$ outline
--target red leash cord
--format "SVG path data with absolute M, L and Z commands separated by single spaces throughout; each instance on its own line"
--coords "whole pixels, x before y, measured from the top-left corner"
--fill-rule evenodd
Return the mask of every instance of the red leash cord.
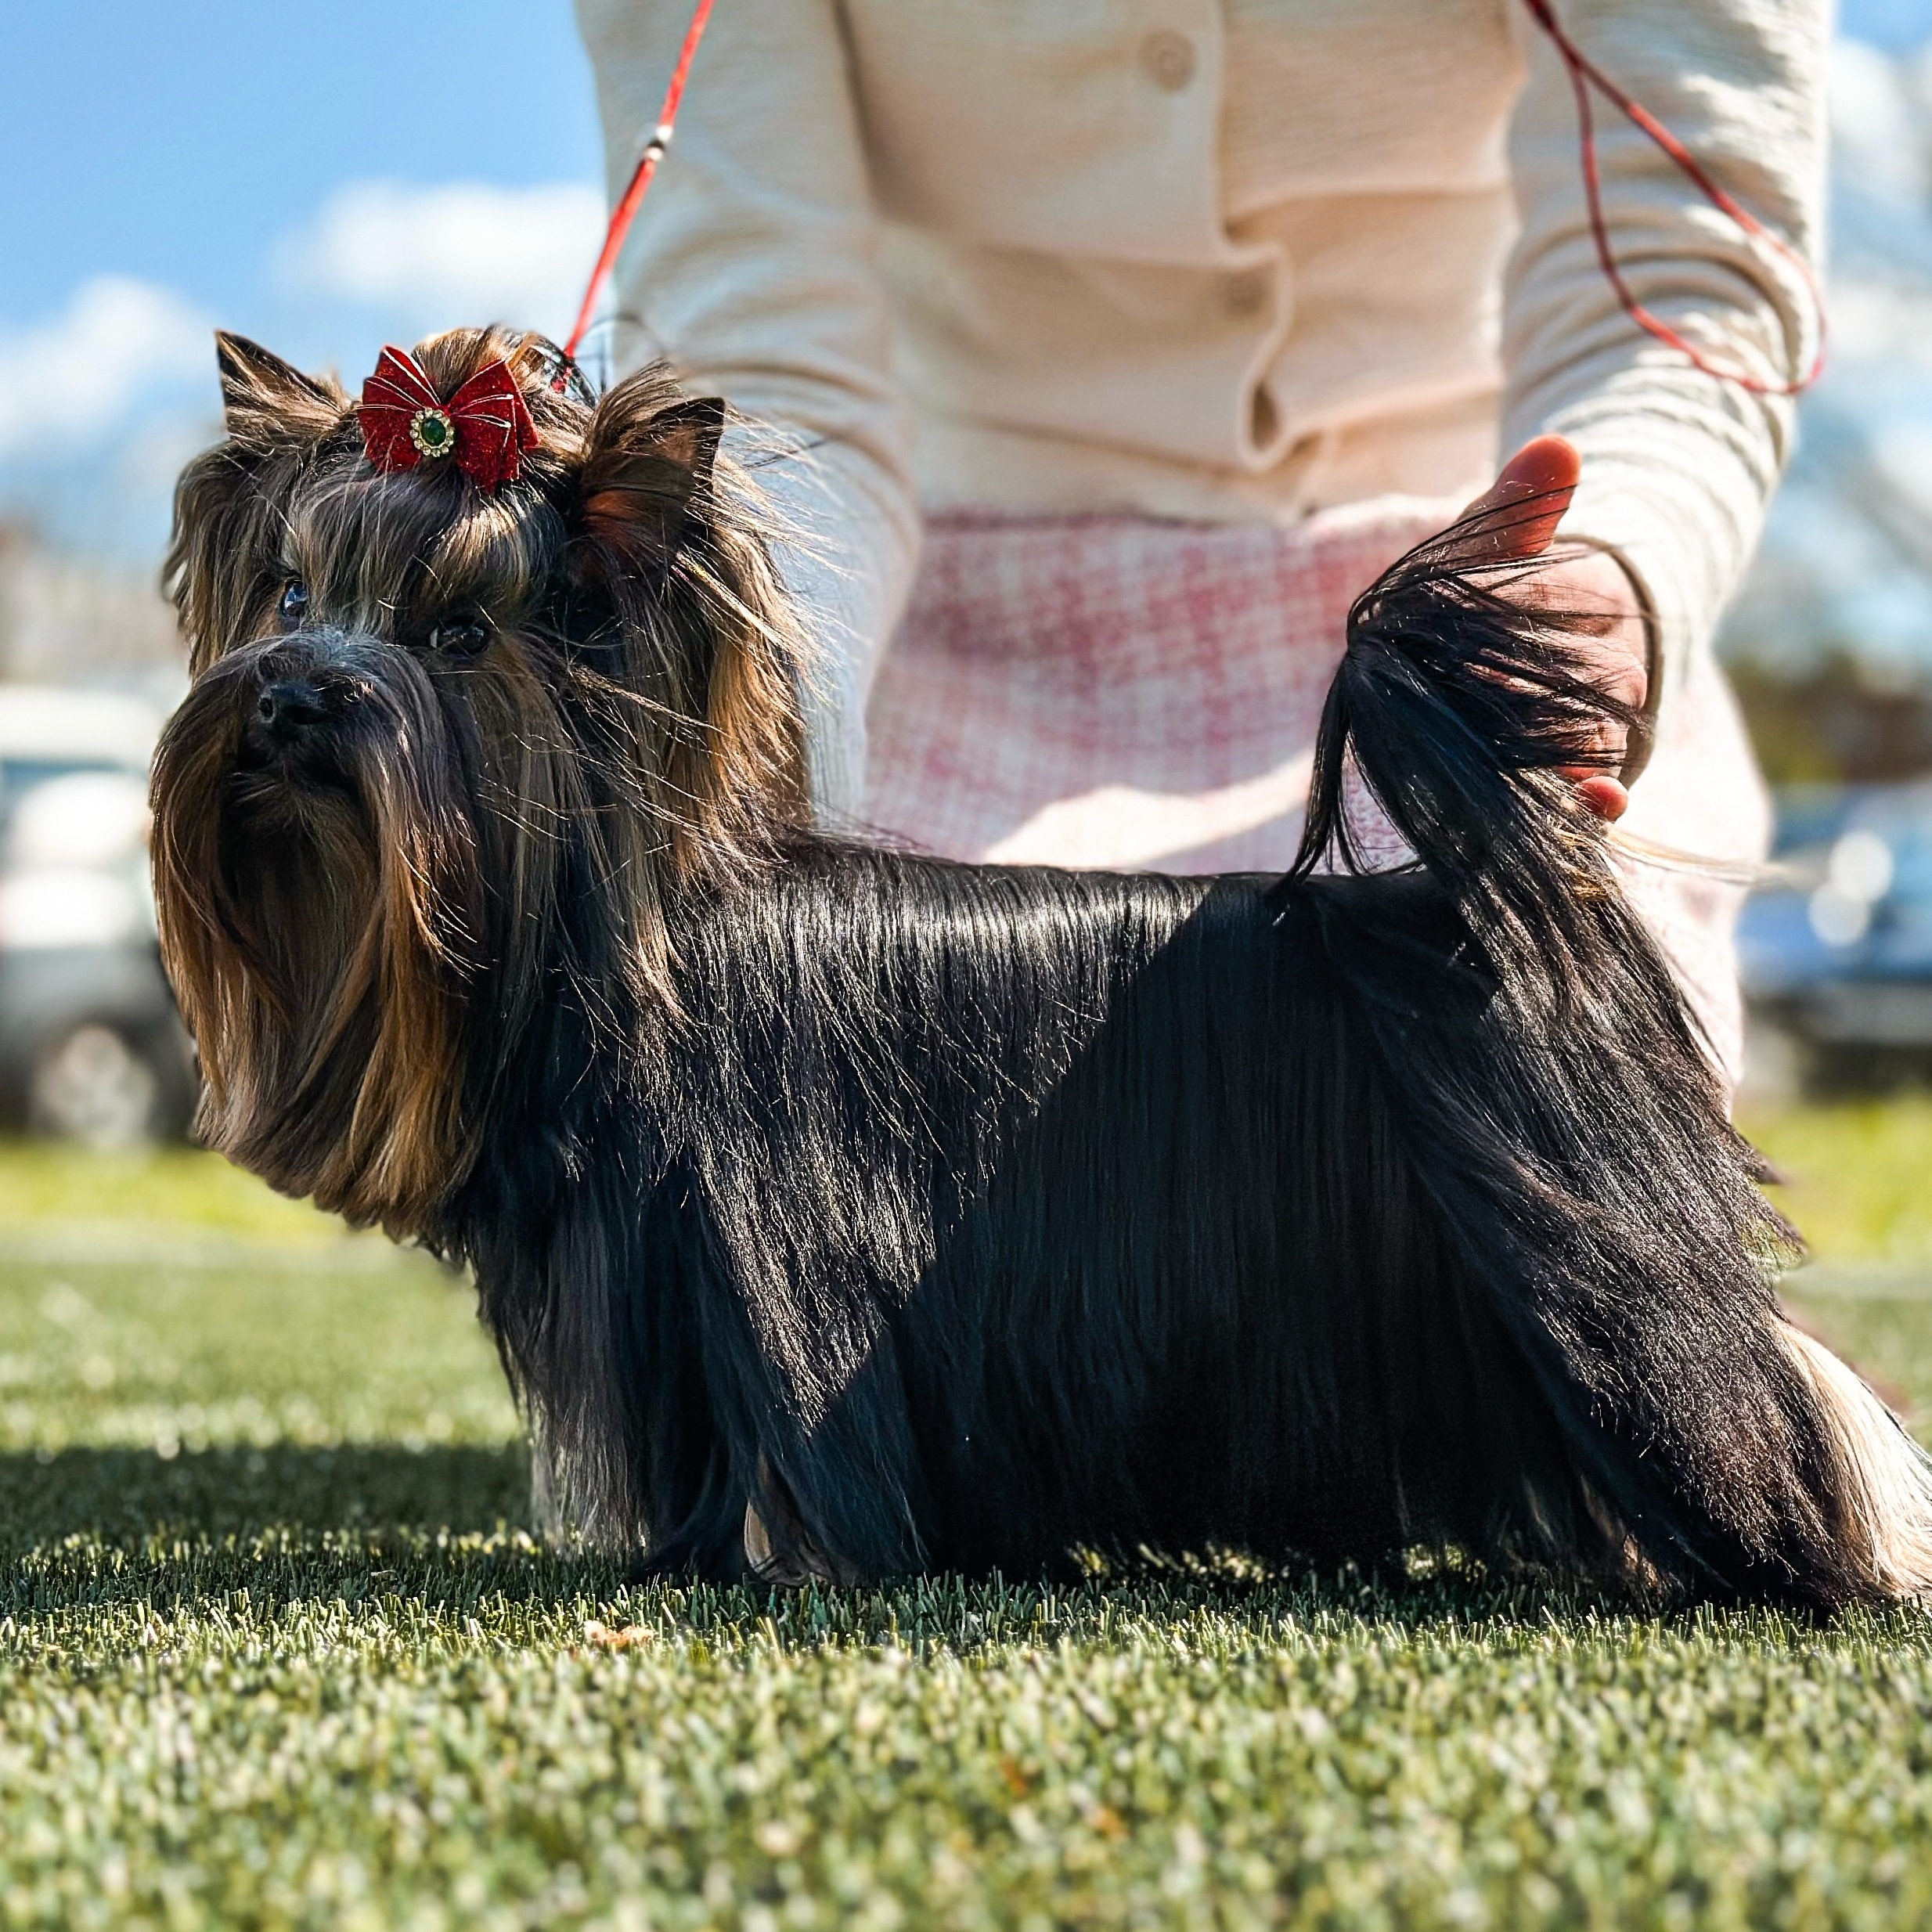
M 1811 385 L 1823 371 L 1826 312 L 1813 271 L 1798 251 L 1769 230 L 1714 181 L 1685 146 L 1638 101 L 1613 82 L 1574 45 L 1555 17 L 1551 0 L 1523 0 L 1530 13 L 1551 41 L 1569 74 L 1577 111 L 1581 164 L 1589 220 L 1598 260 L 1624 312 L 1643 330 L 1681 355 L 1700 371 L 1755 395 L 1793 397 Z M 1817 349 L 1808 369 L 1793 380 L 1772 382 L 1711 362 L 1683 335 L 1636 301 L 1613 248 L 1604 214 L 1591 89 L 1594 87 L 1654 143 L 1709 200 L 1750 238 L 1780 254 L 1798 270 L 1818 319 Z M 713 0 L 697 0 L 654 127 L 612 216 L 564 351 L 567 367 L 575 359 L 636 213 L 671 140 L 690 66 L 709 17 Z
M 640 157 L 631 178 L 611 216 L 603 245 L 564 352 L 568 362 L 572 362 L 590 325 L 597 305 L 659 162 L 672 139 L 676 116 L 692 61 L 705 31 L 712 8 L 712 0 L 697 0 L 661 107 L 658 121 Z
M 1575 46 L 1557 21 L 1550 0 L 1525 0 L 1526 6 L 1550 39 L 1568 71 L 1577 110 L 1581 166 L 1591 229 L 1599 263 L 1624 312 L 1645 332 L 1684 355 L 1698 370 L 1755 395 L 1786 397 L 1798 395 L 1816 380 L 1825 366 L 1826 311 L 1823 299 L 1811 267 L 1795 249 L 1768 229 L 1715 182 L 1685 146 L 1638 101 L 1611 81 Z M 1601 186 L 1590 90 L 1594 86 L 1667 156 L 1710 201 L 1752 239 L 1779 254 L 1798 271 L 1808 292 L 1818 321 L 1817 351 L 1808 369 L 1795 380 L 1774 383 L 1711 362 L 1690 341 L 1638 301 L 1630 290 L 1613 249 L 1602 207 Z

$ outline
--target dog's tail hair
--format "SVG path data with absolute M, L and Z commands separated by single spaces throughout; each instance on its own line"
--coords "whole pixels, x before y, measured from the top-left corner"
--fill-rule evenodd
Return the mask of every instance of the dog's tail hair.
M 1321 728 L 1307 832 L 1295 871 L 1320 916 L 1338 977 L 1378 1042 L 1390 1091 L 1408 1119 L 1410 1150 L 1472 1291 L 1489 1303 L 1558 1421 L 1583 1501 L 1565 1513 L 1527 1498 L 1518 1520 L 1597 1524 L 1599 1553 L 1632 1545 L 1657 1575 L 1695 1591 L 1779 1596 L 1825 1607 L 1932 1593 L 1932 1465 L 1858 1377 L 1784 1317 L 1772 1285 L 1799 1252 L 1796 1237 L 1757 1189 L 1764 1164 L 1729 1126 L 1727 1093 L 1659 946 L 1622 894 L 1602 824 L 1576 799 L 1573 773 L 1607 762 L 1596 747 L 1604 719 L 1637 720 L 1591 682 L 1582 650 L 1591 617 L 1541 607 L 1520 594 L 1526 565 L 1482 561 L 1498 517 L 1534 513 L 1534 504 L 1476 519 L 1404 557 L 1357 602 Z M 1449 901 L 1448 972 L 1418 975 L 1368 895 L 1321 874 L 1367 870 L 1353 773 Z
M 1566 963 L 1588 949 L 1591 914 L 1574 892 L 1552 889 L 1560 882 L 1584 889 L 1605 873 L 1601 823 L 1576 802 L 1568 770 L 1615 765 L 1595 743 L 1606 721 L 1642 730 L 1638 712 L 1604 692 L 1585 672 L 1581 640 L 1596 619 L 1511 595 L 1534 579 L 1536 565 L 1520 559 L 1484 560 L 1484 552 L 1512 521 L 1536 514 L 1537 500 L 1473 516 L 1404 556 L 1357 599 L 1348 617 L 1346 654 L 1328 693 L 1316 748 L 1307 819 L 1295 870 L 1303 875 L 1330 863 L 1350 872 L 1373 869 L 1364 851 L 1362 802 L 1347 782 L 1352 770 L 1421 863 L 1462 904 L 1535 948 L 1543 974 L 1566 978 Z

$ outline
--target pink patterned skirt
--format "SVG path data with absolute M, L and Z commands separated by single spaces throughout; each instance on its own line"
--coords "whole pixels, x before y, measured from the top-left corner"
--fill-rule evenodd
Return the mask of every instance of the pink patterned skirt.
M 1345 615 L 1354 597 L 1404 551 L 1448 522 L 1457 506 L 1398 497 L 1327 510 L 1294 527 L 1198 524 L 1112 516 L 1017 520 L 958 515 L 933 521 L 908 615 L 880 669 L 869 709 L 868 816 L 881 829 L 926 851 L 977 861 L 1183 872 L 1285 869 L 1299 839 L 1321 702 L 1343 650 Z M 1669 705 L 1624 827 L 1638 838 L 1736 867 L 1761 859 L 1768 835 L 1768 806 L 1730 692 L 1707 651 Z M 1704 871 L 1631 861 L 1627 882 L 1669 950 L 1721 1060 L 1735 1077 L 1741 1043 L 1741 1015 L 1731 938 L 1740 889 Z

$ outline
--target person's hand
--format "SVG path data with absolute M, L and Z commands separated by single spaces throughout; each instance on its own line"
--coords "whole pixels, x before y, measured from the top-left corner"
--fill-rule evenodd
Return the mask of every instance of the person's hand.
M 1540 607 L 1588 615 L 1592 620 L 1577 643 L 1585 660 L 1581 673 L 1610 697 L 1638 708 L 1645 702 L 1648 685 L 1646 633 L 1642 606 L 1624 568 L 1607 552 L 1590 551 L 1552 561 L 1513 589 L 1511 595 Z M 1528 442 L 1505 463 L 1494 485 L 1464 511 L 1464 519 L 1538 499 L 1548 499 L 1534 514 L 1496 520 L 1508 527 L 1472 537 L 1466 546 L 1471 555 L 1486 561 L 1537 557 L 1548 550 L 1579 478 L 1581 462 L 1575 448 L 1562 437 L 1545 434 Z M 1603 819 L 1615 820 L 1628 808 L 1629 794 L 1620 779 L 1592 765 L 1567 769 L 1577 781 L 1579 801 Z M 1593 748 L 1609 762 L 1622 761 L 1628 735 L 1622 725 L 1606 719 Z

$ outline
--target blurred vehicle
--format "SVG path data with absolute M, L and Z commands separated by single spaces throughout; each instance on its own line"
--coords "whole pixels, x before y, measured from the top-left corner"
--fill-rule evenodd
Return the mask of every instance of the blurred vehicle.
M 160 965 L 146 860 L 146 771 L 160 721 L 153 707 L 121 695 L 0 684 L 0 1116 L 8 1125 L 110 1147 L 184 1134 L 196 1096 L 191 1051 Z
M 1794 788 L 1779 792 L 1776 879 L 1748 900 L 1739 929 L 1741 971 L 1754 1019 L 1782 1029 L 1798 1050 L 1801 1071 L 1815 1082 L 1873 1086 L 1932 1071 L 1932 780 L 1905 785 L 1836 788 Z

